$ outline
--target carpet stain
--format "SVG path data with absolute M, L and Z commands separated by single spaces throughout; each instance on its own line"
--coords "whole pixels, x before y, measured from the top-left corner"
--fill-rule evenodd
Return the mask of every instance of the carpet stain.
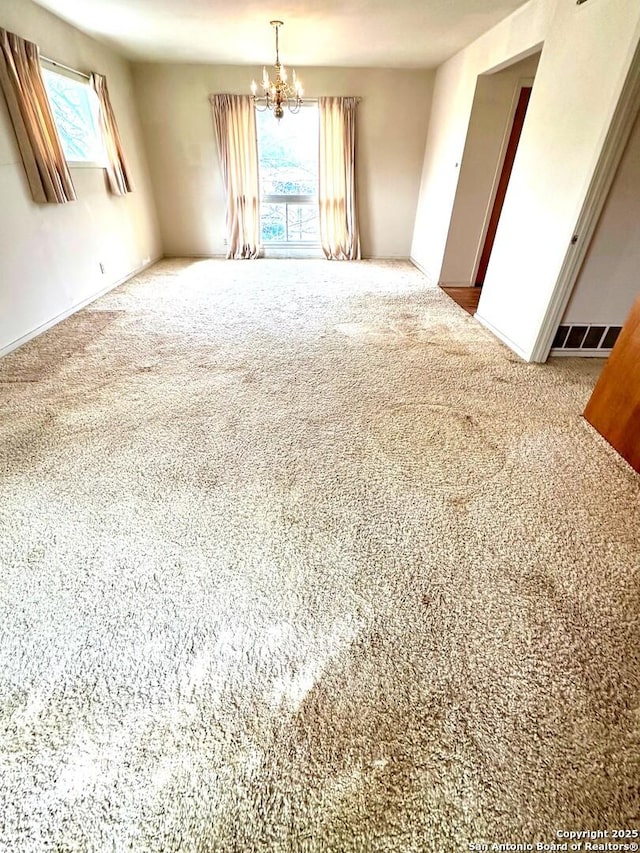
M 505 464 L 505 454 L 501 449 L 498 436 L 493 436 L 494 423 L 488 419 L 486 428 L 479 416 L 451 408 L 421 404 L 417 406 L 407 404 L 389 406 L 384 416 L 375 420 L 370 427 L 370 434 L 385 459 L 385 465 L 396 465 L 414 482 L 423 481 L 425 491 L 436 491 L 441 495 L 453 495 L 467 499 L 474 494 L 488 481 L 492 480 Z

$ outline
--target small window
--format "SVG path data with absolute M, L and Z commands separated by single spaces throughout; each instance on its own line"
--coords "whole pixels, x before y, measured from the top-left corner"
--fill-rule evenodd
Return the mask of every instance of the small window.
M 103 167 L 106 162 L 105 150 L 99 123 L 99 104 L 97 96 L 88 82 L 81 78 L 58 72 L 43 66 L 43 78 L 66 160 L 70 164 L 98 165 Z

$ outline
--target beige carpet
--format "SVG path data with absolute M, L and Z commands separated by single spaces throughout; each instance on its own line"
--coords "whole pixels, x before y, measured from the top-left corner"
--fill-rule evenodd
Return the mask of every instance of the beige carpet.
M 470 844 L 557 842 L 556 831 L 638 828 L 640 819 L 640 480 L 579 417 L 603 363 L 560 358 L 543 367 L 523 364 L 407 263 L 167 261 L 157 266 L 0 362 L 1 419 L 0 438 L 0 849 L 4 851 L 403 851 L 466 851 Z

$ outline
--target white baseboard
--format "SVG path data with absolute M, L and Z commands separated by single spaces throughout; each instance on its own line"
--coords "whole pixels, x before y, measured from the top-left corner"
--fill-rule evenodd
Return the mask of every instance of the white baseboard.
M 164 253 L 163 258 L 167 260 L 194 259 L 198 260 L 213 259 L 226 259 L 226 254 L 222 253 L 221 254 L 207 253 Z
M 361 260 L 384 261 L 399 261 L 408 262 L 411 260 L 405 255 L 363 255 Z
M 473 317 L 490 332 L 523 360 L 526 362 L 530 362 L 532 357 L 524 351 L 492 324 L 476 312 Z
M 101 297 L 159 261 L 162 256 L 150 260 L 115 282 L 110 284 L 51 319 L 41 324 L 37 327 L 19 338 L 0 348 L 0 358 L 10 353 L 69 317 Z
M 187 253 L 185 254 L 165 253 L 163 257 L 168 260 L 173 259 L 226 259 L 226 255 L 222 254 L 204 253 Z M 310 259 L 314 260 L 321 259 L 325 259 L 324 253 L 320 252 L 313 255 L 308 254 L 300 255 L 294 254 L 295 250 L 288 256 L 277 253 L 277 248 L 268 254 L 260 257 L 259 259 Z M 388 255 L 382 256 L 366 255 L 360 259 L 364 261 L 401 261 L 410 262 L 419 269 L 421 268 L 410 258 L 405 255 Z M 308 252 L 308 249 L 304 249 L 303 252 Z

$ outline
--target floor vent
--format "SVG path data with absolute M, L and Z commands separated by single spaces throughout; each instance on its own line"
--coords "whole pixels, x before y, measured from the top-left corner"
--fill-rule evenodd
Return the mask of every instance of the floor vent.
M 559 326 L 553 341 L 551 351 L 551 355 L 592 355 L 604 357 L 611 351 L 621 330 L 621 326 L 591 325 L 581 325 L 563 325 Z

